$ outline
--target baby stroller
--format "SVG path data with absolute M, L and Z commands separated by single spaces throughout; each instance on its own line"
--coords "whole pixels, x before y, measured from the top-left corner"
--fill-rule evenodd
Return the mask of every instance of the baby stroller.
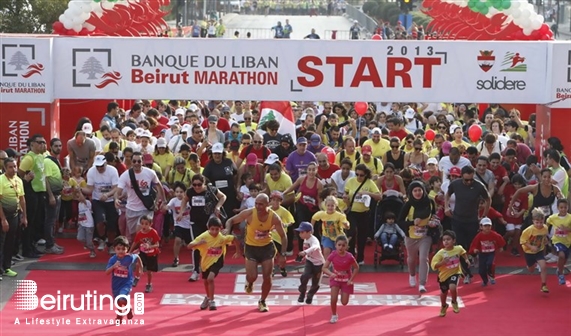
M 404 240 L 400 236 L 397 242 L 393 249 L 384 249 L 379 239 L 375 239 L 374 262 L 374 266 L 376 269 L 378 264 L 379 266 L 383 260 L 393 260 L 397 261 L 402 269 L 404 268 L 405 259 L 404 248 Z M 403 200 L 400 196 L 392 195 L 384 198 L 379 204 L 376 209 L 374 227 L 374 232 L 378 231 L 382 224 L 386 222 L 385 213 L 389 211 L 394 213 L 398 217 L 402 208 L 405 205 Z

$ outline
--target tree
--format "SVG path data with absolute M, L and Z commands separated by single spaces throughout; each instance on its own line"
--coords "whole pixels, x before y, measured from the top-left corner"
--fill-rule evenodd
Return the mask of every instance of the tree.
M 17 51 L 12 57 L 9 63 L 7 64 L 16 66 L 15 70 L 23 70 L 22 67 L 24 65 L 29 65 L 29 63 L 26 57 L 21 51 Z
M 101 63 L 95 57 L 91 57 L 87 59 L 87 60 L 83 65 L 81 70 L 79 72 L 84 74 L 88 74 L 88 80 L 97 79 L 96 74 L 101 73 L 105 73 L 105 70 L 103 68 Z
M 60 15 L 67 9 L 69 0 L 0 0 L 0 32 L 5 33 L 27 33 L 31 34 L 52 33 L 52 24 L 58 20 Z

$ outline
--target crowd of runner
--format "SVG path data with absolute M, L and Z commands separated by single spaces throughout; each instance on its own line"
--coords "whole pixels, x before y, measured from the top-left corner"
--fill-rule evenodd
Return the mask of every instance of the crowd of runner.
M 519 112 L 492 105 L 480 112 L 475 105 L 459 103 L 371 103 L 361 116 L 349 102 L 291 102 L 297 127 L 296 134 L 279 134 L 280 124 L 274 119 L 260 125 L 259 101 L 182 101 L 140 100 L 126 111 L 112 101 L 100 120 L 79 119 L 73 139 L 48 139 L 39 134 L 29 137 L 26 155 L 10 150 L 0 151 L 0 194 L 2 227 L 0 253 L 3 276 L 16 276 L 11 266 L 24 258 L 37 258 L 42 254 L 65 254 L 55 237 L 65 229 L 77 229 L 78 237 L 93 258 L 99 253 L 115 254 L 113 244 L 119 235 L 126 237 L 132 251 L 139 250 L 148 273 L 146 292 L 152 291 L 152 275 L 157 269 L 158 250 L 174 238 L 174 268 L 187 253 L 179 251 L 183 245 L 193 249 L 190 262 L 195 266 L 188 281 L 197 281 L 201 275 L 211 283 L 223 264 L 225 249 L 207 245 L 220 233 L 235 234 L 238 255 L 246 255 L 248 293 L 257 276 L 257 264 L 262 264 L 264 283 L 259 310 L 268 311 L 264 300 L 269 292 L 275 252 L 281 252 L 278 259 L 279 273 L 287 277 L 286 259 L 309 258 L 318 265 L 335 263 L 346 251 L 355 256 L 355 268 L 365 263 L 368 245 L 376 243 L 385 254 L 405 245 L 410 286 L 426 293 L 430 257 L 441 245 L 440 238 L 445 231 L 444 247 L 458 252 L 456 260 L 441 251 L 431 265 L 435 268 L 461 263 L 465 285 L 473 281 L 469 263 L 478 256 L 482 285 L 495 284 L 494 258 L 503 248 L 516 259 L 523 253 L 528 268 L 540 264 L 543 291 L 547 293 L 545 261 L 557 264 L 558 283 L 565 284 L 563 272 L 571 243 L 571 215 L 567 215 L 570 167 L 558 138 L 551 138 L 541 156 L 535 152 L 535 115 L 523 121 Z M 439 280 L 443 294 L 455 287 L 459 278 L 456 273 Z M 399 199 L 403 209 L 386 211 L 383 202 Z M 216 307 L 206 281 L 207 295 L 201 308 Z M 469 135 L 472 125 L 479 125 L 482 134 Z M 305 286 L 301 300 L 311 303 L 315 288 L 305 298 Z M 61 157 L 62 147 L 66 145 L 68 157 Z M 323 251 L 323 261 L 312 253 Z M 317 274 L 310 270 L 305 281 Z M 450 245 L 455 239 L 461 248 Z M 222 221 L 213 223 L 212 216 Z

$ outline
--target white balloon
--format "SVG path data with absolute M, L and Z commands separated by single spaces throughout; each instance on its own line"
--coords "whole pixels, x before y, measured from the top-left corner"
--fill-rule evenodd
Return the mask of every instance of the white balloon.
M 83 20 L 83 21 L 88 20 L 91 14 L 90 12 L 86 13 L 87 12 L 83 12 L 80 16 Z
M 521 11 L 517 10 L 516 12 L 515 9 L 512 13 L 512 17 L 514 18 L 514 22 L 516 18 L 517 19 L 522 16 L 521 13 Z
M 101 7 L 100 3 L 92 2 L 90 4 L 92 10 L 96 10 L 97 8 L 101 8 Z
M 523 18 L 520 26 L 523 28 L 530 28 L 531 30 L 532 26 L 532 21 L 528 18 Z
M 84 21 L 85 23 L 85 21 L 81 16 L 77 16 L 72 19 L 72 21 L 74 25 L 74 26 L 83 24 Z
M 542 25 L 545 21 L 544 20 L 544 18 L 542 15 L 538 15 L 537 18 L 541 23 Z
M 82 30 L 82 26 L 80 25 L 74 25 L 72 29 L 76 32 L 78 33 Z
M 65 28 L 69 30 L 70 29 L 72 29 L 74 25 L 72 21 L 67 18 L 63 21 L 62 22 Z
M 542 21 L 541 23 L 539 19 L 534 19 L 531 23 L 531 27 L 533 30 L 537 30 L 538 29 L 542 26 Z
M 526 18 L 530 18 L 532 13 L 529 9 L 526 8 L 521 10 L 521 16 Z
M 110 2 L 106 1 L 108 2 L 101 2 L 101 7 L 102 7 L 107 10 L 112 10 L 115 5 L 115 3 Z
M 83 25 L 83 27 L 87 29 L 89 31 L 93 31 L 95 30 L 95 26 L 92 25 L 86 22 Z
M 62 22 L 63 23 L 66 17 L 64 14 L 61 14 L 58 19 L 60 21 L 58 22 Z
M 516 10 L 514 9 L 519 9 L 521 5 L 521 3 L 516 1 L 512 1 L 511 4 L 510 9 Z
M 532 28 L 523 28 L 523 31 L 524 35 L 529 36 L 532 34 L 533 30 Z

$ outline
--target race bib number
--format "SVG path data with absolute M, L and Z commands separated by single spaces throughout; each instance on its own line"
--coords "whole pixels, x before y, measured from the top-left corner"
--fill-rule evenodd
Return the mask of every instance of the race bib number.
M 139 181 L 139 187 L 142 194 L 146 196 L 149 195 L 150 191 L 150 184 L 146 181 Z
M 104 194 L 110 192 L 111 190 L 111 186 L 107 185 L 104 185 L 99 188 L 100 193 Z
M 364 203 L 364 201 L 362 195 L 357 195 L 356 197 L 355 195 L 354 202 L 355 203 Z
M 543 212 L 544 213 L 546 217 L 550 215 L 551 215 L 551 206 L 544 206 L 540 207 Z
M 205 198 L 204 196 L 193 196 L 191 202 L 191 206 L 198 207 L 203 207 L 206 205 Z
M 426 235 L 427 231 L 426 227 L 415 227 L 414 232 L 415 236 L 422 237 L 424 237 Z
M 87 222 L 87 215 L 84 213 L 80 213 L 78 216 L 78 222 L 83 223 Z
M 129 273 L 128 269 L 122 266 L 120 266 L 120 267 L 114 270 L 113 273 L 114 276 L 122 278 L 128 278 L 129 274 Z
M 556 228 L 555 231 L 554 235 L 557 237 L 566 237 L 567 235 L 567 231 L 563 229 L 559 228 Z
M 307 175 L 307 169 L 305 168 L 299 168 L 298 171 L 298 175 L 299 177 L 303 177 Z
M 313 197 L 307 196 L 303 196 L 303 200 L 305 204 L 310 205 L 316 206 L 314 205 L 316 205 L 316 201 Z
M 73 188 L 72 188 L 68 186 L 64 187 L 62 191 L 62 195 L 67 196 L 69 196 L 73 194 Z
M 454 256 L 450 258 L 447 263 L 446 266 L 447 269 L 451 269 L 458 268 L 460 263 L 460 260 L 458 256 Z
M 495 246 L 494 242 L 490 241 L 482 241 L 481 244 L 482 248 L 482 252 L 484 253 L 488 253 L 496 251 L 495 250 Z
M 256 240 L 260 240 L 267 239 L 269 236 L 270 232 L 268 231 L 262 231 L 256 230 L 255 233 L 255 238 Z
M 228 181 L 226 180 L 219 180 L 215 182 L 216 189 L 217 188 L 219 189 L 226 188 L 228 187 Z
M 349 273 L 346 271 L 340 271 L 336 273 L 336 276 L 334 280 L 338 282 L 348 282 L 349 280 Z
M 209 247 L 207 251 L 207 256 L 210 257 L 218 257 L 222 255 L 222 248 L 220 247 Z

